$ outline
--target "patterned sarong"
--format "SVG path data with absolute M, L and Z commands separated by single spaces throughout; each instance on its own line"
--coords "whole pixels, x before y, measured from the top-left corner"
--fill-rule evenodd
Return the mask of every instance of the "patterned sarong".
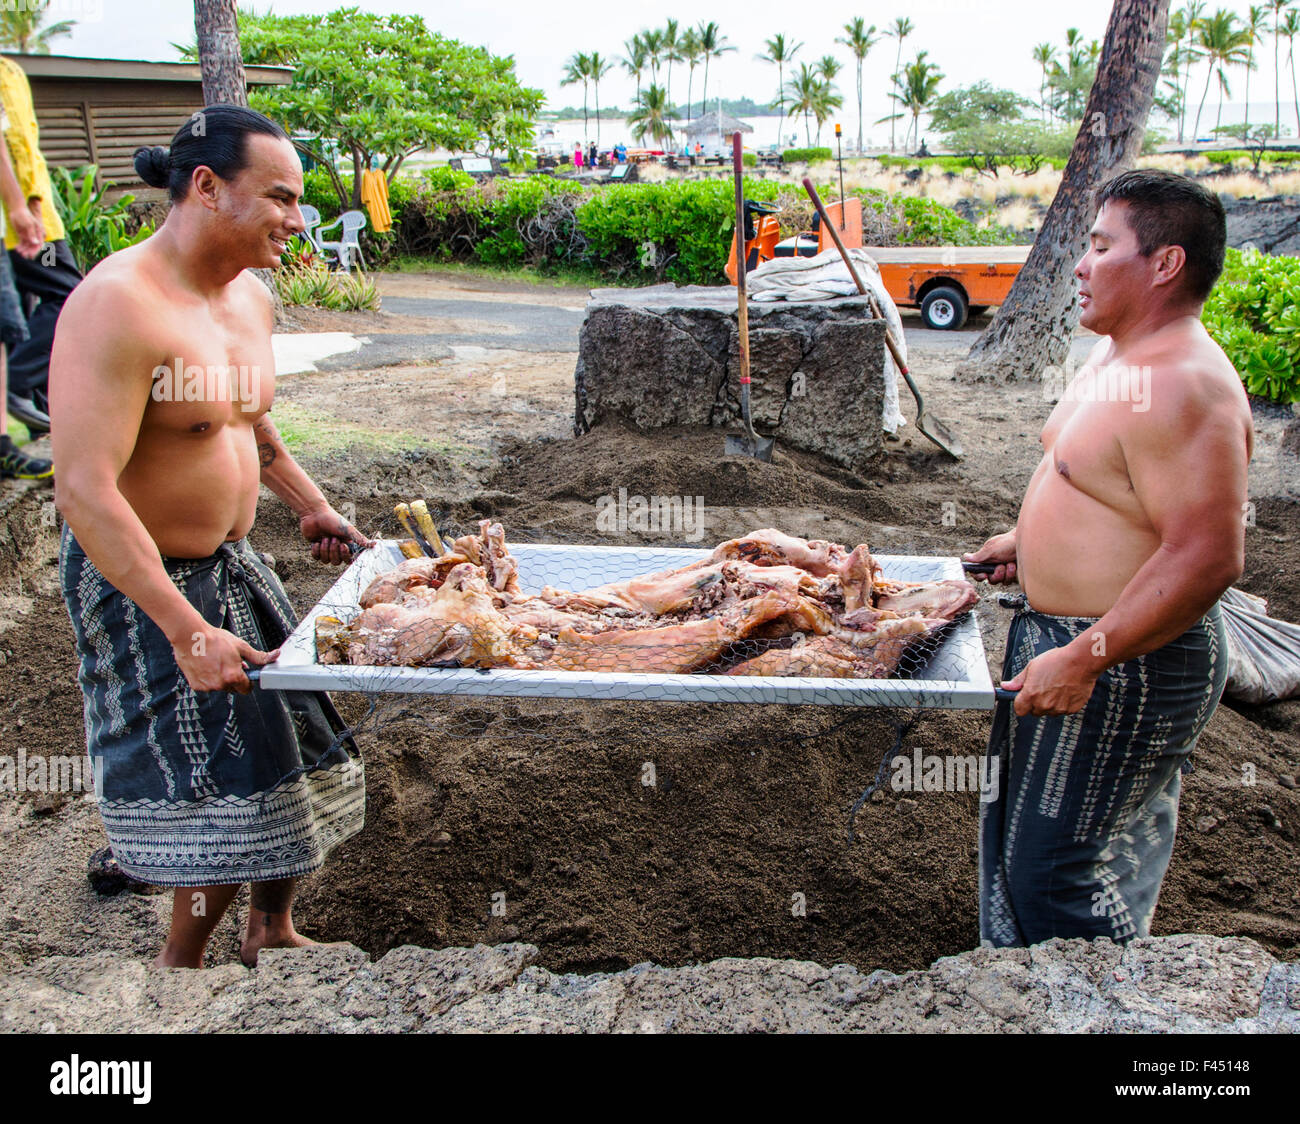
M 1016 717 L 1009 702 L 998 703 L 988 753 L 996 758 L 1000 784 L 996 800 L 980 805 L 980 935 L 995 946 L 1023 946 L 1056 937 L 1108 937 L 1120 942 L 1147 934 L 1174 843 L 1182 772 L 1189 768 L 1191 754 L 1223 691 L 1226 672 L 1225 638 L 1218 605 L 1198 623 L 1163 648 L 1106 670 L 1083 711 L 1063 717 Z M 1096 619 L 1049 616 L 1022 605 L 1010 625 L 1002 678 L 1011 680 L 1035 655 L 1064 645 L 1096 626 Z
M 360 829 L 364 818 L 364 776 L 360 756 L 327 695 L 255 689 L 249 694 L 193 691 L 177 665 L 169 641 L 148 616 L 104 578 L 65 527 L 60 554 L 61 581 L 78 648 L 88 752 L 103 780 L 96 798 L 115 859 L 125 873 L 144 882 L 174 886 L 233 884 L 298 876 L 319 869 L 328 850 Z M 274 650 L 293 629 L 297 621 L 279 580 L 242 540 L 225 544 L 209 559 L 163 559 L 171 580 L 210 625 L 227 629 L 260 650 Z

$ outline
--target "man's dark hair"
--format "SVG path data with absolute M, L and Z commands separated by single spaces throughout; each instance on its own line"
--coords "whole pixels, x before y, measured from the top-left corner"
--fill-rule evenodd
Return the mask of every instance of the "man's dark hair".
M 252 109 L 228 104 L 213 104 L 192 115 L 175 133 L 169 149 L 158 146 L 138 148 L 134 154 L 134 166 L 143 181 L 150 186 L 167 189 L 172 203 L 186 198 L 194 169 L 206 165 L 224 180 L 231 180 L 248 165 L 248 137 L 256 133 L 281 139 L 288 139 L 284 130 L 272 120 Z
M 1160 246 L 1180 246 L 1185 252 L 1184 272 L 1190 294 L 1202 301 L 1207 297 L 1223 269 L 1226 241 L 1226 222 L 1224 208 L 1217 196 L 1189 177 L 1161 170 L 1132 170 L 1117 175 L 1097 189 L 1096 198 L 1097 209 L 1109 202 L 1125 202 L 1128 207 L 1128 223 L 1135 233 L 1141 255 L 1149 256 Z

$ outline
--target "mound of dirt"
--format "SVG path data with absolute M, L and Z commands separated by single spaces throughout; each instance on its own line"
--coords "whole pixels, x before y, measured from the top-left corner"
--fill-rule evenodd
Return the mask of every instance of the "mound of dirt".
M 369 780 L 366 830 L 341 847 L 300 896 L 300 925 L 314 937 L 353 941 L 374 955 L 408 942 L 438 946 L 527 941 L 548 969 L 606 970 L 651 960 L 670 966 L 727 956 L 780 956 L 895 970 L 916 968 L 976 944 L 976 795 L 882 791 L 859 810 L 850 842 L 848 813 L 894 745 L 899 715 L 859 710 L 415 699 L 384 707 L 361 738 Z M 446 522 L 463 527 L 485 514 L 502 520 L 514 541 L 651 542 L 636 531 L 615 539 L 596 528 L 597 499 L 609 495 L 704 496 L 707 543 L 764 525 L 894 553 L 957 554 L 1010 524 L 1039 452 L 1034 437 L 1049 407 L 1020 389 L 956 384 L 918 349 L 928 404 L 963 428 L 969 456 L 956 464 L 912 436 L 861 477 L 783 450 L 772 464 L 722 457 L 719 433 L 636 434 L 602 426 L 581 439 L 510 441 L 484 450 L 485 470 L 423 453 L 304 458 L 329 497 L 370 534 L 397 535 L 392 503 L 424 494 Z M 1154 923 L 1158 935 L 1190 931 L 1252 937 L 1284 958 L 1300 952 L 1300 701 L 1259 708 L 1219 708 L 1186 779 L 1176 850 Z M 9 577 L 0 588 L 0 739 L 31 754 L 76 753 L 84 745 L 72 637 L 52 564 L 56 530 L 40 518 L 49 491 L 29 490 L 4 508 Z M 22 926 L 0 936 L 0 958 L 27 963 L 51 948 L 123 947 L 118 931 L 129 917 L 140 955 L 166 931 L 166 897 L 97 903 L 87 890 L 49 918 L 40 898 L 83 862 L 103 836 L 84 805 L 27 796 L 0 825 L 0 913 L 25 901 Z M 1250 483 L 1255 512 L 1242 588 L 1268 597 L 1277 616 L 1300 619 L 1300 508 L 1291 487 L 1295 458 L 1278 450 L 1285 419 L 1259 417 L 1261 452 Z M 295 605 L 310 607 L 338 575 L 307 558 L 292 512 L 266 496 L 252 545 L 273 554 Z M 903 752 L 978 754 L 988 738 L 988 715 L 981 712 L 934 712 L 920 717 L 902 736 Z M 987 592 L 979 608 L 990 662 L 998 665 L 1007 615 Z M 416 412 L 401 423 L 414 432 L 440 433 L 438 416 Z M 502 401 L 484 390 L 477 409 L 500 426 Z M 366 699 L 337 698 L 350 721 L 364 718 Z M 216 956 L 233 956 L 233 920 L 216 947 Z M 683 545 L 683 536 L 660 534 L 657 545 Z

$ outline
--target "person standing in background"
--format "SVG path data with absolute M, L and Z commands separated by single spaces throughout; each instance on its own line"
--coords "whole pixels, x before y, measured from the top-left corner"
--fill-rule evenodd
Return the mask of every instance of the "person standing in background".
M 65 229 L 55 206 L 51 181 L 39 144 L 39 132 L 30 87 L 21 66 L 0 55 L 0 100 L 11 124 L 6 135 L 15 177 L 29 213 L 43 228 L 43 249 L 32 258 L 19 253 L 20 233 L 14 229 L 12 210 L 5 226 L 5 243 L 17 290 L 28 318 L 28 338 L 14 347 L 9 357 L 9 384 L 6 399 L 8 410 L 34 433 L 49 432 L 47 392 L 49 365 L 56 321 L 68 295 L 83 277 L 66 241 Z M 32 300 L 39 301 L 34 310 L 28 311 Z
M 18 252 L 25 258 L 32 258 L 40 252 L 42 244 L 42 228 L 25 206 L 24 197 L 15 177 L 6 146 L 0 142 L 0 219 L 6 212 L 13 215 L 15 227 L 19 233 Z M 26 322 L 7 258 L 0 254 L 0 394 L 7 396 L 7 349 L 26 341 L 28 334 Z M 53 466 L 51 460 L 30 456 L 15 445 L 7 432 L 7 412 L 0 407 L 0 478 L 45 479 L 53 475 Z M 7 131 L 8 123 L 4 110 L 0 106 L 0 135 Z

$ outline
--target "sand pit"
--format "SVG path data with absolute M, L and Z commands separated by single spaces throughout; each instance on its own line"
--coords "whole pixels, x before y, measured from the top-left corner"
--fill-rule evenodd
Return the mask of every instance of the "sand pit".
M 438 947 L 519 940 L 539 946 L 539 962 L 552 970 L 608 970 L 650 960 L 669 966 L 724 956 L 775 956 L 903 971 L 976 945 L 976 794 L 882 792 L 860 810 L 849 842 L 849 812 L 897 735 L 891 716 L 862 710 L 496 701 L 422 703 L 361 737 L 368 773 L 367 826 L 303 887 L 300 928 L 318 939 L 353 941 L 375 956 L 404 943 Z M 957 554 L 1011 523 L 1049 406 L 1021 388 L 956 385 L 948 358 L 918 349 L 913 358 L 930 407 L 960 428 L 971 456 L 954 464 L 913 433 L 862 477 L 784 450 L 773 464 L 721 459 L 719 435 L 680 431 L 645 436 L 606 427 L 569 439 L 572 355 L 533 369 L 524 438 L 510 437 L 510 412 L 485 375 L 456 384 L 456 411 L 479 437 L 475 457 L 455 458 L 424 446 L 303 458 L 336 504 L 350 503 L 368 533 L 396 535 L 391 503 L 422 493 L 460 526 L 491 514 L 522 541 L 690 544 L 670 534 L 607 537 L 596 530 L 597 498 L 616 493 L 702 497 L 711 542 L 763 525 L 897 553 Z M 1300 701 L 1259 708 L 1219 708 L 1186 779 L 1177 845 L 1154 931 L 1249 935 L 1283 958 L 1300 952 L 1300 796 L 1282 780 L 1300 771 Z M 85 859 L 103 837 L 88 800 L 29 795 L 5 799 L 0 854 L 0 965 L 109 948 L 151 956 L 165 931 L 166 897 L 97 898 L 85 884 Z M 9 493 L 7 566 L 0 604 L 0 738 L 32 755 L 78 752 L 83 737 L 71 633 L 51 565 L 55 529 L 42 522 L 39 490 Z M 1252 491 L 1256 512 L 1243 588 L 1269 597 L 1278 616 L 1300 619 L 1300 510 L 1294 491 L 1295 461 L 1277 450 L 1285 416 L 1262 409 Z M 306 559 L 289 511 L 267 496 L 252 541 L 274 555 L 293 600 L 306 609 L 336 576 Z M 924 714 L 903 736 L 906 751 L 979 753 L 988 735 L 986 714 Z M 302 408 L 349 417 L 337 378 L 305 375 L 286 380 L 286 396 Z M 444 435 L 446 395 L 427 394 L 400 419 L 404 432 Z M 986 595 L 980 607 L 986 646 L 996 667 L 1008 614 Z M 235 919 L 224 921 L 210 952 L 214 963 L 235 958 Z M 363 698 L 337 698 L 350 720 L 363 717 Z M 438 388 L 440 364 L 424 374 Z

